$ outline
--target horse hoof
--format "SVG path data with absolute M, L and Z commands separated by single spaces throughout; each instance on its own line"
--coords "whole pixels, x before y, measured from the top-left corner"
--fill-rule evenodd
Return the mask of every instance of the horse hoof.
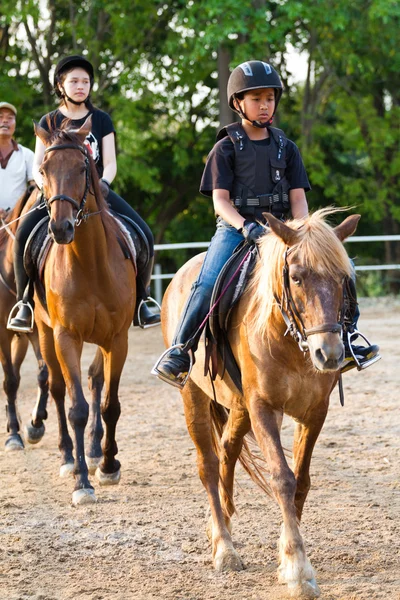
M 319 597 L 321 592 L 315 578 L 304 581 L 298 584 L 289 585 L 289 589 L 290 597 L 295 598 L 301 598 L 305 600 L 311 600 Z
M 98 467 L 95 472 L 95 476 L 97 480 L 101 486 L 113 485 L 117 485 L 119 483 L 121 476 L 121 470 L 119 469 L 114 473 L 103 473 L 99 467 Z
M 59 474 L 61 478 L 65 478 L 74 474 L 74 463 L 70 462 L 72 463 L 66 463 L 62 465 L 61 465 Z
M 24 445 L 21 436 L 18 434 L 13 434 L 6 440 L 5 445 L 5 452 L 10 452 L 23 450 L 24 449 Z
M 91 488 L 84 489 L 75 490 L 72 495 L 72 502 L 73 506 L 83 505 L 96 503 L 97 501 L 94 490 Z
M 36 427 L 31 423 L 25 426 L 25 436 L 27 441 L 31 444 L 36 444 L 43 438 L 45 431 L 45 426 L 43 423 L 40 427 Z
M 229 550 L 222 552 L 214 557 L 214 566 L 216 571 L 219 572 L 240 571 L 244 569 L 244 566 L 238 553 L 233 549 Z
M 95 474 L 98 467 L 102 459 L 102 457 L 95 457 L 85 456 L 85 460 L 90 474 L 93 475 Z

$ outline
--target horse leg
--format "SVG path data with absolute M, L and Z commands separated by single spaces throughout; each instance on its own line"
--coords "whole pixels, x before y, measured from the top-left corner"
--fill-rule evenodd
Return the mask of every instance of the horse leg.
M 29 336 L 29 340 L 31 343 L 38 365 L 37 381 L 39 386 L 37 400 L 33 409 L 30 422 L 25 427 L 25 433 L 27 441 L 32 444 L 38 443 L 42 438 L 45 432 L 45 427 L 44 422 L 47 418 L 47 404 L 49 392 L 49 375 L 47 366 L 44 361 L 40 351 L 37 327 L 35 326 L 33 331 Z
M 197 453 L 197 461 L 199 476 L 207 493 L 211 512 L 209 532 L 211 538 L 214 567 L 218 571 L 238 571 L 244 569 L 239 554 L 234 549 L 228 525 L 231 516 L 222 507 L 219 491 L 219 460 L 213 449 L 212 425 L 210 411 L 210 399 L 193 381 L 189 380 L 181 392 L 184 403 L 184 410 L 188 431 L 195 445 Z
M 89 369 L 88 377 L 89 381 L 89 388 L 91 391 L 92 397 L 90 413 L 91 419 L 89 433 L 89 447 L 87 452 L 86 459 L 90 474 L 94 474 L 102 458 L 102 453 L 101 442 L 104 433 L 102 424 L 100 407 L 101 405 L 101 395 L 104 383 L 104 378 L 103 357 L 101 349 L 98 348 L 94 359 Z
M 279 544 L 280 550 L 280 565 L 278 570 L 280 581 L 287 584 L 290 594 L 294 597 L 317 598 L 320 594 L 313 569 L 306 553 L 296 516 L 295 500 L 296 486 L 296 479 L 294 474 L 290 469 L 285 458 L 280 439 L 278 418 L 281 417 L 271 408 L 264 401 L 253 399 L 250 403 L 249 411 L 253 430 L 262 451 L 267 461 L 271 476 L 270 485 L 281 509 L 283 520 L 282 531 Z
M 96 472 L 96 477 L 101 485 L 113 485 L 118 484 L 121 476 L 120 467 L 120 462 L 115 459 L 118 449 L 115 437 L 116 427 L 121 411 L 118 395 L 119 384 L 128 349 L 128 341 L 126 333 L 114 338 L 111 350 L 107 351 L 103 350 L 104 362 L 104 370 L 106 389 L 104 402 L 101 406 L 101 413 L 105 423 L 105 436 L 103 448 L 103 459 Z
M 293 455 L 294 472 L 297 483 L 295 498 L 295 504 L 298 521 L 300 522 L 305 501 L 310 488 L 310 477 L 309 472 L 312 453 L 316 442 L 325 420 L 328 408 L 328 402 L 320 407 L 320 411 L 314 410 L 312 416 L 312 420 L 305 424 L 297 423 L 294 436 Z
M 71 402 L 68 418 L 73 431 L 75 451 L 75 461 L 74 465 L 75 485 L 71 503 L 75 505 L 96 502 L 93 486 L 89 482 L 87 465 L 85 460 L 84 443 L 84 434 L 89 414 L 89 406 L 84 396 L 81 381 L 81 371 L 80 364 L 83 342 L 63 327 L 57 326 L 54 330 L 54 342 L 56 354 Z
M 12 353 L 12 341 L 15 334 L 2 327 L 0 330 L 0 359 L 4 373 L 3 388 L 7 398 L 6 412 L 7 416 L 7 431 L 9 434 L 5 443 L 5 451 L 23 450 L 24 446 L 23 441 L 20 434 L 20 430 L 16 404 L 17 393 L 20 381 L 20 365 L 26 353 L 28 343 L 25 336 L 17 337 L 15 342 L 19 347 L 19 352 L 16 358 L 23 357 L 14 364 Z
M 64 477 L 73 473 L 74 468 L 73 443 L 68 431 L 67 420 L 65 410 L 65 393 L 66 387 L 62 372 L 56 354 L 52 329 L 41 322 L 39 325 L 39 332 L 41 345 L 41 349 L 46 364 L 48 368 L 49 378 L 49 391 L 55 402 L 57 411 L 59 431 L 59 448 L 61 455 L 60 477 Z

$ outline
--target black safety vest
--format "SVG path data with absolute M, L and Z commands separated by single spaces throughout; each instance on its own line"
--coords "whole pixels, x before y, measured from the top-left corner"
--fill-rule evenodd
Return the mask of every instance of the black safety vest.
M 228 135 L 233 144 L 235 152 L 234 185 L 232 201 L 240 214 L 245 217 L 261 219 L 263 212 L 270 212 L 279 218 L 284 218 L 290 210 L 289 191 L 289 183 L 285 177 L 286 165 L 286 154 L 287 138 L 283 131 L 277 128 L 269 128 L 270 140 L 270 145 L 260 151 L 260 147 L 252 143 L 240 123 L 233 123 L 220 130 L 217 136 L 217 141 Z M 257 163 L 257 152 L 264 152 L 267 151 L 267 162 L 265 170 L 261 172 Z M 254 194 L 255 187 L 262 189 L 262 193 Z

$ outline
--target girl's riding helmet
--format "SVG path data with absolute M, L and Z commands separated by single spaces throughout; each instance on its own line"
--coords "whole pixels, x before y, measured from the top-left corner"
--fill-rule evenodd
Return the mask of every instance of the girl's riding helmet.
M 236 112 L 242 117 L 247 118 L 245 114 L 234 106 L 234 100 L 238 94 L 249 91 L 253 89 L 268 88 L 275 88 L 275 112 L 279 103 L 283 90 L 283 85 L 278 73 L 270 64 L 262 61 L 255 60 L 242 63 L 233 70 L 229 78 L 227 88 L 228 103 L 231 109 Z M 259 127 L 264 127 L 270 124 L 270 122 L 263 126 L 254 120 L 253 124 Z

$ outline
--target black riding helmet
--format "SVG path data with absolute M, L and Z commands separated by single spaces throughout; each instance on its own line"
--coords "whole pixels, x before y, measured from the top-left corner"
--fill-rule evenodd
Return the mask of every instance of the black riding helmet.
M 282 95 L 283 89 L 283 85 L 279 75 L 275 69 L 268 63 L 256 60 L 242 63 L 233 70 L 229 78 L 227 88 L 228 103 L 231 109 L 236 112 L 243 118 L 247 118 L 244 112 L 234 106 L 234 100 L 239 94 L 253 89 L 268 88 L 275 88 L 275 112 Z M 253 125 L 260 128 L 268 127 L 272 122 L 272 117 L 269 122 L 264 124 L 257 121 L 252 122 Z
M 90 89 L 92 89 L 94 81 L 94 70 L 92 64 L 85 58 L 79 55 L 73 55 L 62 58 L 55 67 L 53 86 L 54 84 L 54 90 L 57 96 L 61 98 L 65 96 L 69 101 L 75 104 L 81 104 L 74 101 L 67 96 L 62 94 L 58 86 L 58 84 L 62 85 L 61 76 L 65 71 L 69 71 L 75 68 L 81 68 L 89 74 L 90 80 Z

